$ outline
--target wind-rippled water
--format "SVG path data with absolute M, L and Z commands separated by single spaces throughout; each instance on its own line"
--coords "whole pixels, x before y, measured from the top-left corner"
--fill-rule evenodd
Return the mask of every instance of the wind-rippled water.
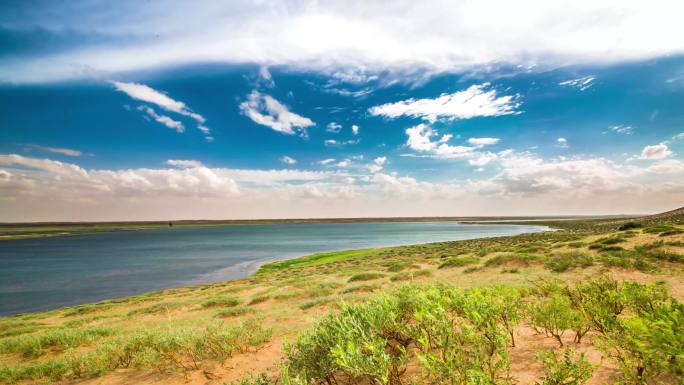
M 59 237 L 0 241 L 0 314 L 4 315 L 49 309 L 136 294 L 156 290 L 245 277 L 257 270 L 260 264 L 319 252 L 501 236 L 549 230 L 544 226 L 484 224 L 463 224 L 456 222 L 363 222 L 356 223 L 277 224 L 267 225 L 235 225 L 196 227 L 177 227 L 166 229 L 110 232 Z

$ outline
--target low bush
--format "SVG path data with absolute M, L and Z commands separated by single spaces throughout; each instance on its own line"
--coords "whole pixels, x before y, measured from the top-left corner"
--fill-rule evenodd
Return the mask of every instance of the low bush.
M 524 266 L 528 266 L 531 262 L 539 260 L 539 257 L 533 254 L 517 253 L 503 253 L 505 254 L 500 254 L 487 260 L 484 265 L 488 267 L 493 266 L 498 266 L 511 264 L 515 264 Z
M 373 272 L 367 272 L 363 273 L 355 274 L 348 279 L 348 282 L 362 281 L 373 280 L 385 277 L 385 275 L 381 273 Z

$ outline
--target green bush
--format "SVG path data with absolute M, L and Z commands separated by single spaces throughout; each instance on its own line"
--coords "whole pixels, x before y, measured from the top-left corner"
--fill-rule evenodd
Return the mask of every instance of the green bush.
M 311 331 L 300 336 L 295 343 L 286 346 L 286 359 L 283 367 L 284 383 L 337 383 L 342 380 L 380 384 L 401 384 L 409 361 L 418 362 L 429 382 L 510 384 L 508 353 L 506 346 L 510 340 L 508 330 L 502 320 L 506 319 L 512 327 L 517 321 L 519 305 L 517 292 L 501 289 L 460 291 L 444 286 L 430 286 L 424 287 L 404 286 L 391 295 L 382 295 L 363 304 L 353 305 L 341 304 L 340 314 L 333 313 L 319 321 Z
M 580 329 L 580 331 L 586 329 L 583 324 L 583 320 L 579 316 L 573 309 L 569 298 L 561 294 L 554 294 L 549 297 L 540 299 L 533 303 L 530 310 L 531 323 L 535 328 L 556 339 L 560 346 L 564 346 L 562 338 L 566 331 L 572 329 Z
M 580 385 L 584 384 L 591 378 L 593 371 L 593 367 L 588 361 L 584 353 L 578 354 L 574 352 L 571 348 L 566 348 L 561 356 L 555 351 L 544 352 L 538 356 L 542 361 L 545 369 L 545 374 L 541 383 L 536 383 L 536 385 Z
M 518 253 L 503 253 L 489 259 L 485 262 L 485 266 L 489 267 L 492 266 L 500 266 L 506 264 L 518 264 L 524 266 L 528 266 L 530 262 L 539 260 L 538 256 L 532 254 Z

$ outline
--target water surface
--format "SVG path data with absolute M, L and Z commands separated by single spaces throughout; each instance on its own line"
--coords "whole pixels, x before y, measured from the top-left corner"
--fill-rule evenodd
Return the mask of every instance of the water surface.
M 456 222 L 365 222 L 357 223 L 276 224 L 268 225 L 235 225 L 160 229 L 88 234 L 61 237 L 11 240 L 0 241 L 0 314 L 4 315 L 57 308 L 63 306 L 86 303 L 162 289 L 245 277 L 255 271 L 260 264 L 326 251 L 424 243 L 510 235 L 548 230 L 546 226 L 478 224 L 463 224 Z

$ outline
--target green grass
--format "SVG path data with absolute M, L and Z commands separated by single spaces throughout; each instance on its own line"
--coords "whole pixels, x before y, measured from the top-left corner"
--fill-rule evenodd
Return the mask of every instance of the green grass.
M 287 270 L 295 268 L 311 267 L 355 258 L 366 257 L 378 253 L 379 249 L 362 249 L 358 250 L 351 250 L 323 253 L 319 253 L 303 257 L 262 265 L 257 273 L 258 274 L 265 274 Z

